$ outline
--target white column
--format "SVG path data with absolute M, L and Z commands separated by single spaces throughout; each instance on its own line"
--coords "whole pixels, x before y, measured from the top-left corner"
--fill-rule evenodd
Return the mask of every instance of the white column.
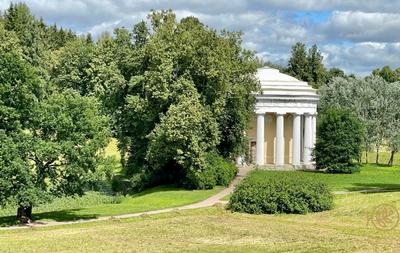
M 265 156 L 264 147 L 264 133 L 265 129 L 264 117 L 264 113 L 260 114 L 257 114 L 257 118 L 256 141 L 256 165 L 264 165 L 264 154 Z
M 304 157 L 304 119 L 305 119 L 304 115 L 301 115 L 300 117 L 301 131 L 300 129 L 301 142 L 300 140 L 301 146 L 300 144 L 301 148 L 300 148 L 301 150 L 300 154 L 301 159 L 301 163 L 303 161 Z
M 278 113 L 276 116 L 276 160 L 276 165 L 278 165 L 279 166 L 284 164 L 284 115 Z
M 298 166 L 300 165 L 301 153 L 301 115 L 299 114 L 293 114 L 293 132 L 292 151 L 292 165 L 294 166 Z
M 313 131 L 312 140 L 312 148 L 314 148 L 316 141 L 316 127 L 317 121 L 316 123 L 317 116 L 318 115 L 314 114 L 312 116 L 312 127 Z
M 312 140 L 312 116 L 309 114 L 305 114 L 304 139 L 304 150 L 303 154 L 304 156 L 303 160 L 304 164 L 310 164 L 311 160 L 311 156 Z

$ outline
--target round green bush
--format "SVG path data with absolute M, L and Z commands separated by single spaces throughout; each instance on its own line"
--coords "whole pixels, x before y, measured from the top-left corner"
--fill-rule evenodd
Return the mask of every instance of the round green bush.
M 251 174 L 241 182 L 237 186 L 232 195 L 228 206 L 232 211 L 243 212 L 254 214 L 264 214 L 285 213 L 304 214 L 310 212 L 318 212 L 331 209 L 333 206 L 333 194 L 325 183 L 309 178 L 298 173 L 278 173 L 267 178 L 261 178 L 253 177 Z
M 353 115 L 350 111 L 343 109 L 329 108 L 320 113 L 317 129 L 317 138 L 315 147 L 313 151 L 313 156 L 316 163 L 316 169 L 320 170 L 324 170 L 329 173 L 351 173 L 359 171 L 359 167 L 353 162 L 359 159 L 362 149 L 362 140 L 364 135 L 363 127 L 358 118 Z

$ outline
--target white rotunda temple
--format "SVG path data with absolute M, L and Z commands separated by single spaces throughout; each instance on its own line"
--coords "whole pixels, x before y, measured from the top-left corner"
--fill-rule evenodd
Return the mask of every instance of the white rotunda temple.
M 261 86 L 261 94 L 257 94 L 256 98 L 255 115 L 249 128 L 246 133 L 250 141 L 249 145 L 250 147 L 251 161 L 257 165 L 272 165 L 277 166 L 292 165 L 296 168 L 307 167 L 312 167 L 311 153 L 315 143 L 316 128 L 317 105 L 319 98 L 315 90 L 306 82 L 300 81 L 293 77 L 279 72 L 279 70 L 268 67 L 263 67 L 258 70 L 256 75 L 260 82 Z

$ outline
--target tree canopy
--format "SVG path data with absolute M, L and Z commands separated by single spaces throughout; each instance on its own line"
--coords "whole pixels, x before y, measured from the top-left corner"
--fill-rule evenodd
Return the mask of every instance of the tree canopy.
M 398 150 L 397 141 L 399 130 L 399 107 L 400 95 L 399 91 L 400 83 L 398 82 L 389 83 L 379 76 L 373 75 L 366 78 L 348 78 L 339 77 L 335 78 L 330 82 L 319 90 L 320 98 L 320 110 L 322 111 L 329 107 L 347 108 L 360 119 L 365 128 L 364 142 L 366 153 L 366 161 L 368 162 L 368 153 L 374 146 L 377 152 L 376 163 L 379 161 L 379 151 L 381 146 L 386 143 L 391 147 L 392 153 L 392 157 Z
M 49 38 L 60 38 L 65 35 L 54 27 L 50 28 L 34 18 L 25 4 L 12 4 L 1 18 L 0 29 L 0 152 L 0 205 L 12 203 L 18 206 L 17 217 L 26 222 L 32 218 L 32 206 L 48 201 L 53 197 L 66 195 L 83 194 L 86 177 L 87 173 L 96 169 L 101 149 L 108 144 L 110 134 L 108 117 L 101 114 L 101 108 L 96 96 L 84 96 L 66 86 L 61 88 L 56 87 L 49 79 L 49 62 L 54 62 L 52 56 L 57 55 L 55 51 L 62 45 L 52 47 L 47 44 Z
M 142 21 L 136 24 L 130 30 L 124 27 L 116 28 L 113 35 L 105 33 L 94 40 L 90 34 L 80 36 L 54 25 L 48 25 L 33 16 L 25 3 L 12 4 L 0 17 L 0 154 L 0 187 L 0 205 L 12 202 L 18 206 L 18 215 L 21 220 L 31 220 L 32 207 L 57 196 L 83 194 L 88 176 L 100 165 L 102 149 L 107 145 L 111 135 L 117 138 L 125 175 L 132 183 L 138 178 L 148 185 L 167 182 L 178 183 L 191 188 L 210 188 L 219 183 L 226 185 L 236 173 L 236 168 L 228 162 L 247 151 L 247 142 L 244 134 L 254 110 L 255 94 L 259 87 L 255 75 L 258 63 L 254 53 L 243 49 L 240 32 L 217 31 L 206 26 L 193 16 L 177 21 L 173 11 L 156 11 L 149 14 L 148 22 Z M 221 171 L 215 170 L 214 165 L 219 166 Z
M 190 160 L 204 159 L 204 151 L 215 150 L 225 157 L 231 159 L 244 152 L 245 146 L 245 139 L 243 135 L 253 111 L 255 100 L 253 93 L 258 90 L 258 83 L 254 76 L 257 66 L 253 52 L 242 50 L 240 34 L 224 31 L 219 33 L 203 25 L 197 18 L 189 17 L 177 22 L 173 13 L 169 11 L 155 12 L 148 16 L 152 27 L 147 27 L 142 21 L 134 27 L 133 32 L 129 33 L 121 28 L 116 31 L 116 37 L 113 42 L 115 47 L 121 48 L 117 64 L 124 76 L 125 80 L 129 80 L 125 86 L 118 86 L 116 107 L 116 127 L 121 149 L 127 151 L 127 163 L 130 173 L 134 173 L 150 166 L 160 166 L 159 159 L 165 167 L 174 164 L 179 165 L 177 169 L 186 171 L 193 164 Z M 191 143 L 159 136 L 164 135 L 172 121 L 178 119 L 176 115 L 187 115 L 188 111 L 194 115 L 181 117 L 182 124 L 196 125 L 197 120 L 209 122 L 201 130 L 191 131 L 187 138 L 195 138 L 206 144 L 207 148 L 198 142 L 200 150 L 193 153 Z M 165 147 L 165 158 L 153 151 L 161 146 Z M 166 155 L 169 153 L 177 155 L 178 149 L 189 152 L 184 156 Z M 183 102 L 183 93 L 191 103 Z M 124 64 L 135 58 L 135 64 Z M 168 140 L 173 143 L 159 143 Z M 201 162 L 196 169 L 201 170 Z M 199 110 L 203 116 L 194 111 Z M 189 161 L 178 161 L 184 158 Z M 187 112 L 177 112 L 183 109 Z M 209 131 L 206 129 L 214 125 Z M 201 117 L 196 119 L 191 117 Z

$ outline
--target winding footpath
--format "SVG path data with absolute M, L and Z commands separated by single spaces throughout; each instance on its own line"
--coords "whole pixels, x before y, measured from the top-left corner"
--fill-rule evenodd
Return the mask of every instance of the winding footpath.
M 112 216 L 103 216 L 91 219 L 83 219 L 71 221 L 60 222 L 56 221 L 42 222 L 39 221 L 24 225 L 18 225 L 7 227 L 0 227 L 0 231 L 3 230 L 9 230 L 29 228 L 45 227 L 54 226 L 73 224 L 94 222 L 128 218 L 137 217 L 148 215 L 158 214 L 171 212 L 175 211 L 201 208 L 208 207 L 212 206 L 218 203 L 224 203 L 221 199 L 226 196 L 233 192 L 234 189 L 238 182 L 245 177 L 252 167 L 246 166 L 241 166 L 239 170 L 238 174 L 228 187 L 214 195 L 200 202 L 195 203 L 178 207 L 168 208 L 150 211 L 136 213 L 116 215 Z

